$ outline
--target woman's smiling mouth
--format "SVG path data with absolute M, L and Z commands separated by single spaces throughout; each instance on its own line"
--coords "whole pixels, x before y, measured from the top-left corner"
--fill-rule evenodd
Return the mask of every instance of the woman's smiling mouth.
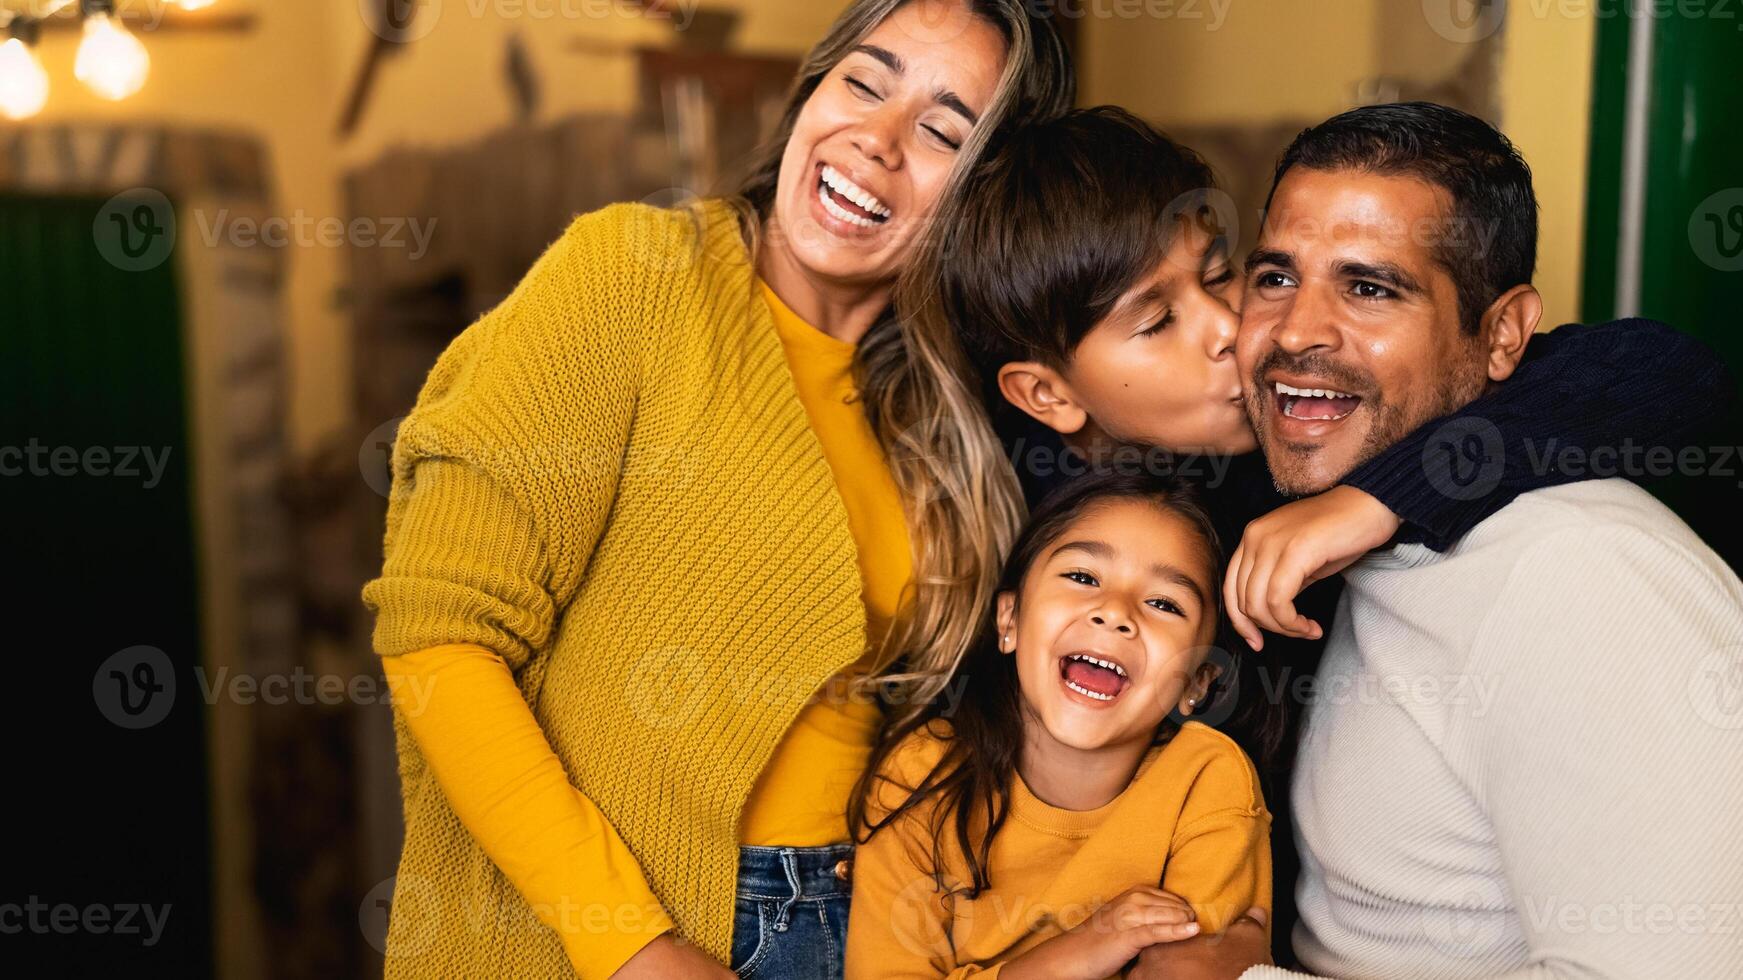
M 818 200 L 826 213 L 842 222 L 861 228 L 874 228 L 886 222 L 892 215 L 891 209 L 882 201 L 830 165 L 822 164 L 817 183 Z
M 1070 692 L 1099 706 L 1115 701 L 1131 682 L 1127 670 L 1117 663 L 1088 653 L 1071 653 L 1059 659 L 1061 682 Z

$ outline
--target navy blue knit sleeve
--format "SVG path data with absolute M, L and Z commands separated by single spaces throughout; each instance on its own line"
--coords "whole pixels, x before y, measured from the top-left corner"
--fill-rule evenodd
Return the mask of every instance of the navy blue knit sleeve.
M 1396 541 L 1423 543 L 1440 552 L 1523 492 L 1600 476 L 1624 476 L 1637 480 L 1669 470 L 1666 458 L 1679 452 L 1680 442 L 1723 416 L 1735 395 L 1735 380 L 1711 348 L 1663 323 L 1640 318 L 1590 325 L 1568 325 L 1534 337 L 1515 376 L 1457 412 L 1428 423 L 1353 471 L 1343 482 L 1366 492 L 1387 505 L 1404 523 Z

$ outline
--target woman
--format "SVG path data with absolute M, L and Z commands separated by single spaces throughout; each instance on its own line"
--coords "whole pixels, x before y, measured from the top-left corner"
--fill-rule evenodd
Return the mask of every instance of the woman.
M 839 975 L 850 869 L 845 809 L 881 718 L 864 682 L 904 651 L 892 697 L 928 698 L 967 646 L 1022 503 L 972 391 L 957 382 L 958 352 L 911 335 L 888 314 L 899 278 L 932 219 L 995 128 L 1062 113 L 1072 102 L 1072 73 L 1060 39 L 1017 0 L 861 0 L 847 10 L 805 62 L 774 142 L 735 202 L 706 201 L 687 214 L 621 205 L 579 218 L 504 303 L 458 337 L 438 362 L 396 440 L 383 572 L 363 593 L 378 616 L 374 641 L 394 688 L 407 830 L 389 940 L 388 976 L 731 976 L 725 964 L 764 977 Z

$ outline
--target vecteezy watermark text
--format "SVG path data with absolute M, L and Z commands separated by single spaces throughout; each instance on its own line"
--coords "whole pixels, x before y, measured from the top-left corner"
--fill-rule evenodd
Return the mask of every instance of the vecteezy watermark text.
M 130 446 L 46 446 L 33 436 L 24 446 L 0 446 L 0 476 L 64 477 L 81 476 L 114 477 L 129 479 L 145 476 L 142 487 L 152 490 L 160 483 L 170 458 L 172 447 Z

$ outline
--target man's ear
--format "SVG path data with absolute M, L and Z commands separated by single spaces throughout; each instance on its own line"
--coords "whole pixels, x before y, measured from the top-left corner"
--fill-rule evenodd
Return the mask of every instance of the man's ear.
M 1015 603 L 1016 595 L 1010 591 L 1003 591 L 996 596 L 996 624 L 998 632 L 998 648 L 1001 653 L 1011 653 L 1014 649 Z
M 1203 707 L 1206 695 L 1210 687 L 1223 672 L 1220 665 L 1208 660 L 1198 666 L 1183 690 L 1177 708 L 1181 715 L 1189 716 Z
M 1057 370 L 1038 361 L 1007 362 L 998 371 L 999 390 L 1010 403 L 1061 434 L 1069 435 L 1081 431 L 1089 416 L 1078 403 L 1067 382 Z
M 1531 284 L 1521 284 L 1507 291 L 1494 301 L 1485 313 L 1482 322 L 1482 332 L 1488 343 L 1488 378 L 1494 382 L 1504 381 L 1514 373 L 1530 339 L 1537 329 L 1542 315 L 1542 301 L 1540 295 Z

